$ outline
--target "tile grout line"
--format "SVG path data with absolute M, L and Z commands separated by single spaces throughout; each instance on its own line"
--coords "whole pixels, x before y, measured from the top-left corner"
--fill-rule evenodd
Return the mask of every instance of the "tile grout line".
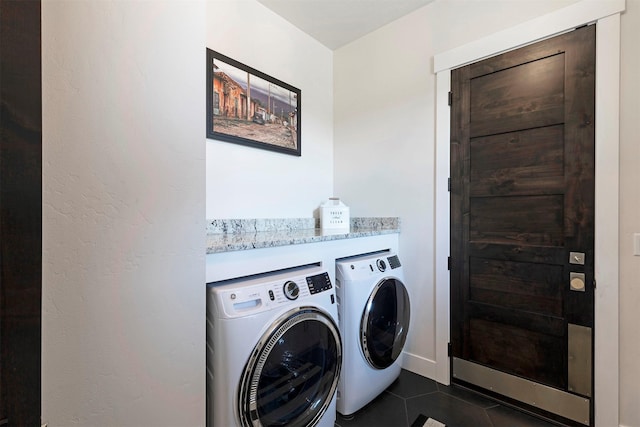
M 408 427 L 410 426 L 409 421 L 408 415 L 407 398 L 402 397 L 403 401 L 405 417 L 405 425 Z

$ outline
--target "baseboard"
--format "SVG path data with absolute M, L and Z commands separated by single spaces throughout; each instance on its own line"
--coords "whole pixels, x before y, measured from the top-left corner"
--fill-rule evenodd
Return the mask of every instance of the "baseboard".
M 430 359 L 420 356 L 404 351 L 403 356 L 402 368 L 430 379 L 436 380 L 436 362 Z

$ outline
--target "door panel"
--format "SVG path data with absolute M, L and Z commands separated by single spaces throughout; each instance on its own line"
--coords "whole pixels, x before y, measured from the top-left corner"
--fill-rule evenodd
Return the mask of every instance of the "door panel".
M 470 257 L 470 301 L 500 306 L 513 309 L 525 310 L 537 313 L 558 316 L 562 316 L 562 294 L 558 286 L 553 285 L 562 281 L 562 268 L 558 266 L 547 266 L 543 264 L 528 263 Z
M 548 331 L 540 332 L 532 331 L 526 327 L 519 327 L 496 321 L 495 322 L 481 319 L 472 319 L 470 323 L 470 332 L 471 360 L 496 368 L 501 371 L 532 379 L 538 382 L 557 387 L 566 387 L 563 373 L 564 367 L 561 360 L 557 358 L 554 349 L 560 347 L 563 336 L 555 336 Z
M 470 196 L 476 197 L 500 195 L 555 194 L 561 193 L 564 187 L 564 129 L 562 125 L 531 129 L 470 139 L 470 156 L 475 160 L 470 166 Z M 499 157 L 494 153 L 500 153 Z
M 542 59 L 471 79 L 470 118 L 470 138 L 562 123 L 564 115 L 563 97 L 564 81 L 564 55 L 560 54 Z
M 453 381 L 457 382 L 455 366 L 461 366 L 474 377 L 474 363 L 482 367 L 482 383 L 491 383 L 484 375 L 492 371 L 515 376 L 528 383 L 550 386 L 567 395 L 567 401 L 579 401 L 572 396 L 571 377 L 592 378 L 592 372 L 578 372 L 569 357 L 569 330 L 578 326 L 593 333 L 594 192 L 595 27 L 590 26 L 452 71 L 451 146 L 451 333 L 452 356 L 462 362 L 453 364 Z M 571 273 L 584 273 L 586 286 L 583 293 L 570 290 Z M 585 253 L 585 265 L 569 263 L 569 252 Z M 588 424 L 591 418 L 589 413 L 573 420 Z M 593 395 L 592 387 L 586 392 L 583 385 L 579 397 Z M 574 418 L 573 411 L 558 415 Z M 580 366 L 592 367 L 590 359 Z M 523 402 L 534 406 L 533 400 Z
M 563 231 L 563 197 L 559 195 L 537 195 L 533 196 L 493 197 L 471 197 L 469 203 L 470 241 L 477 243 L 485 242 L 490 243 L 501 242 L 507 244 L 513 243 L 520 244 L 554 246 L 562 246 L 564 240 Z

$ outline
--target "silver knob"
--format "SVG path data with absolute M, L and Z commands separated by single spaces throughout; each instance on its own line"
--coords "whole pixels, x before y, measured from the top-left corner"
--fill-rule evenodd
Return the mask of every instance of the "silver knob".
M 292 300 L 294 300 L 298 298 L 299 294 L 299 288 L 297 284 L 293 281 L 288 281 L 284 284 L 283 289 L 283 291 L 287 299 Z

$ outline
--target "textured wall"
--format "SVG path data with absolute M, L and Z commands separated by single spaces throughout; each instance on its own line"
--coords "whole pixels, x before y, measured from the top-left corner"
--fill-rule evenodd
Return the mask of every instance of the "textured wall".
M 204 99 L 205 79 L 205 2 L 158 1 L 153 3 L 125 1 L 44 1 L 42 7 L 43 79 L 43 340 L 42 419 L 50 426 L 204 426 L 205 413 L 205 289 L 204 285 L 205 175 Z

